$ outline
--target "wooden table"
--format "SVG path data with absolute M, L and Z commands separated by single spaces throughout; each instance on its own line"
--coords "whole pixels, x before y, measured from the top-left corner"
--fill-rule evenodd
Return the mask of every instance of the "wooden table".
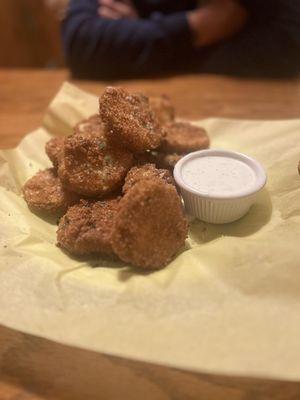
M 300 384 L 251 379 L 233 378 L 200 374 L 107 356 L 65 346 L 8 329 L 0 326 L 0 400 L 106 400 L 111 399 L 142 400 L 247 400 L 284 400 L 300 399 Z M 235 118 L 270 119 L 300 118 L 300 81 L 269 82 L 265 81 L 246 81 L 229 78 L 191 75 L 166 79 L 98 83 L 88 82 L 74 82 L 82 88 L 97 94 L 108 84 L 124 85 L 132 90 L 143 91 L 148 94 L 168 93 L 176 105 L 178 116 L 194 119 L 214 116 Z M 38 126 L 48 104 L 68 75 L 66 71 L 0 70 L 0 148 L 15 146 L 24 135 Z
M 248 81 L 222 77 L 189 75 L 180 77 L 174 77 L 166 79 L 98 83 L 92 82 L 73 82 L 79 86 L 98 95 L 106 85 L 111 84 L 125 85 L 129 90 L 143 91 L 148 94 L 155 94 L 168 93 L 176 105 L 178 116 L 194 119 L 204 118 L 213 116 L 234 118 L 271 119 L 300 118 L 300 81 Z M 68 73 L 64 70 L 53 71 L 31 70 L 0 70 L 0 148 L 8 147 L 16 145 L 23 135 L 38 127 L 47 106 L 60 87 L 63 81 L 68 80 Z

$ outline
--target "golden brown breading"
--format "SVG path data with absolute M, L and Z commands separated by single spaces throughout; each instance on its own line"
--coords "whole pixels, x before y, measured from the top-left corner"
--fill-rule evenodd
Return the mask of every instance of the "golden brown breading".
M 111 233 L 118 207 L 119 199 L 113 199 L 104 201 L 93 201 L 81 200 L 79 204 L 69 208 L 67 212 L 61 219 L 58 227 L 57 234 L 58 245 L 73 254 L 78 255 L 86 255 L 96 253 L 107 255 L 113 255 L 111 243 Z
M 171 154 L 167 154 L 158 152 L 156 154 L 156 164 L 158 168 L 162 168 L 166 169 L 172 172 L 176 164 L 185 154 L 180 154 L 180 155 L 175 153 Z
M 152 152 L 148 152 L 134 155 L 134 161 L 135 165 L 140 166 L 142 166 L 149 163 L 151 164 L 155 164 L 156 168 L 166 169 L 172 172 L 175 166 L 175 165 L 185 154 L 168 153 L 164 153 L 155 151 L 150 151 Z
M 160 124 L 163 125 L 169 122 L 170 122 L 174 121 L 175 117 L 175 111 L 174 107 L 171 102 L 169 97 L 165 95 L 161 95 L 163 96 L 153 97 L 149 97 L 149 101 L 150 105 L 156 116 Z
M 125 179 L 125 183 L 123 187 L 123 194 L 129 191 L 134 185 L 142 180 L 150 180 L 159 178 L 160 179 L 167 184 L 171 184 L 175 186 L 175 182 L 173 177 L 168 170 L 162 169 L 157 169 L 154 164 L 144 164 L 143 166 L 137 167 L 133 167 L 128 173 Z
M 104 126 L 102 122 L 99 114 L 95 114 L 88 118 L 81 121 L 75 126 L 74 131 L 75 134 L 85 135 L 85 134 L 89 135 L 102 136 L 104 135 Z
M 77 195 L 67 191 L 63 188 L 54 168 L 53 168 L 40 171 L 26 182 L 23 188 L 23 192 L 25 200 L 28 204 L 29 208 L 37 212 L 44 212 L 50 215 L 63 214 L 69 206 L 74 204 L 79 200 Z
M 45 148 L 46 153 L 51 161 L 54 167 L 54 168 L 58 169 L 58 165 L 63 155 L 63 150 L 65 137 L 59 136 L 58 137 L 54 137 L 47 142 Z
M 159 151 L 165 153 L 179 153 L 177 154 L 187 153 L 207 148 L 209 147 L 209 139 L 205 130 L 204 129 L 186 122 L 174 122 L 165 125 L 164 128 L 166 135 L 163 140 L 161 147 L 160 145 Z
M 122 88 L 107 87 L 99 100 L 100 110 L 100 115 L 105 125 L 108 138 L 113 142 L 123 146 L 134 152 L 143 152 L 147 150 L 157 148 L 161 143 L 163 132 L 157 119 L 150 107 L 147 97 L 140 94 L 130 94 Z
M 187 222 L 184 216 L 181 201 L 173 185 L 167 185 L 160 179 L 140 181 L 131 188 L 120 201 L 118 211 L 112 233 L 112 246 L 114 251 L 122 261 L 128 262 L 138 267 L 146 269 L 157 269 L 165 266 L 180 249 L 184 245 L 187 234 Z
M 125 149 L 114 146 L 108 143 L 105 137 L 89 135 L 74 134 L 65 140 L 64 152 L 64 156 L 59 166 L 58 171 L 59 176 L 64 186 L 68 189 L 79 194 L 90 197 L 97 196 L 103 196 L 119 189 L 122 185 L 125 177 L 133 162 L 133 155 Z
M 147 152 L 134 154 L 134 165 L 137 166 L 142 166 L 146 164 L 155 164 L 156 166 L 156 155 L 155 157 L 156 152 L 148 151 Z

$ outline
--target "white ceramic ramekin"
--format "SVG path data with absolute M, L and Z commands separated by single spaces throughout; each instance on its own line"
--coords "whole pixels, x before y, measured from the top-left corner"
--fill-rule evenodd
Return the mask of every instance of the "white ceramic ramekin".
M 174 171 L 174 178 L 181 192 L 187 212 L 193 216 L 203 221 L 216 224 L 230 223 L 243 217 L 254 203 L 258 193 L 265 185 L 267 180 L 266 172 L 258 161 L 243 154 L 232 151 L 213 149 L 203 150 L 191 153 L 182 158 L 176 165 Z M 182 167 L 190 160 L 199 157 L 205 157 L 208 156 L 217 156 L 233 158 L 244 163 L 253 170 L 256 180 L 253 186 L 246 188 L 242 188 L 238 193 L 212 196 L 206 193 L 194 189 L 185 182 L 182 176 Z

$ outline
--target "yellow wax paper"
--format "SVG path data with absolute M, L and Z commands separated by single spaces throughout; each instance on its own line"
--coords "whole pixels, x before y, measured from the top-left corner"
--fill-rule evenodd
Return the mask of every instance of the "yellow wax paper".
M 100 259 L 83 262 L 70 257 L 56 247 L 56 221 L 45 221 L 29 211 L 21 195 L 21 188 L 25 181 L 37 171 L 51 165 L 44 152 L 44 145 L 52 134 L 68 135 L 77 121 L 98 111 L 97 98 L 81 91 L 69 84 L 65 84 L 48 109 L 42 127 L 26 136 L 16 149 L 0 152 L 0 323 L 9 327 L 64 343 L 100 352 L 202 372 L 296 380 L 300 380 L 300 178 L 297 173 L 297 166 L 300 155 L 300 120 L 280 121 L 239 121 L 219 119 L 210 119 L 198 122 L 209 131 L 213 147 L 240 151 L 257 158 L 268 171 L 268 184 L 247 216 L 235 223 L 219 226 L 207 224 L 195 220 L 191 222 L 189 238 L 185 249 L 167 268 L 150 274 L 140 273 L 123 264 Z

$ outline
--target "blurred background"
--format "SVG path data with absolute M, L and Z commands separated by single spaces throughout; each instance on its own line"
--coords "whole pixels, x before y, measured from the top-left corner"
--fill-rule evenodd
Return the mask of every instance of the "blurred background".
M 18 67 L 31 68 L 43 67 L 52 68 L 64 66 L 64 61 L 61 46 L 59 26 L 66 5 L 68 0 L 1 0 L 0 27 L 0 47 L 2 51 L 0 53 L 0 67 Z

